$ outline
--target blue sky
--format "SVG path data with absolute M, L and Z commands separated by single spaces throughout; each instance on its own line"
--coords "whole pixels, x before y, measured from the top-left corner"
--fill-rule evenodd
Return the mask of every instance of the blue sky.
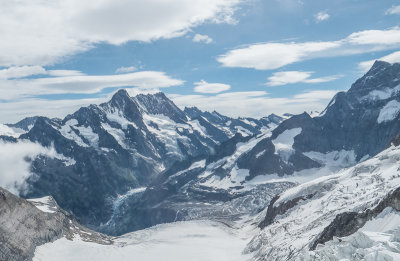
M 0 96 L 0 123 L 12 122 L 27 116 L 44 115 L 51 117 L 62 117 L 83 105 L 106 101 L 118 87 L 128 88 L 130 93 L 163 91 L 181 107 L 193 105 L 205 110 L 216 110 L 226 115 L 260 117 L 273 113 L 300 113 L 304 111 L 321 110 L 337 91 L 347 90 L 354 81 L 363 74 L 375 59 L 382 59 L 391 62 L 400 62 L 400 27 L 400 1 L 352 0 L 315 1 L 307 0 L 204 0 L 195 2 L 191 0 L 128 0 L 66 1 L 22 0 L 6 2 L 0 12 Z

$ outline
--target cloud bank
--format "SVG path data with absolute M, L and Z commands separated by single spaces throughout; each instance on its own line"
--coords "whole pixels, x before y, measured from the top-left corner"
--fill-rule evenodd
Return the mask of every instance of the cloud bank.
M 65 56 L 72 55 L 89 50 L 99 43 L 118 45 L 131 41 L 140 41 L 147 42 L 163 38 L 171 38 L 183 35 L 192 28 L 204 23 L 234 23 L 233 14 L 241 0 L 205 0 L 201 1 L 179 0 L 148 0 L 144 1 L 138 0 L 70 0 L 66 1 L 60 0 L 47 1 L 43 0 L 32 1 L 28 0 L 21 0 L 17 1 L 3 1 L 0 11 L 0 33 L 1 37 L 0 46 L 0 66 L 5 67 L 27 65 L 50 65 L 58 62 Z
M 259 70 L 270 70 L 275 69 L 298 62 L 319 58 L 345 56 L 380 51 L 397 49 L 400 43 L 400 28 L 397 27 L 386 30 L 368 30 L 353 33 L 343 39 L 333 41 L 307 42 L 271 43 L 259 43 L 250 45 L 242 48 L 234 49 L 216 58 L 223 66 L 228 67 L 253 68 Z
M 142 88 L 163 88 L 182 85 L 184 81 L 170 77 L 163 72 L 155 71 L 142 71 L 122 74 L 108 75 L 86 75 L 80 72 L 76 71 L 60 70 L 40 71 L 40 74 L 46 74 L 46 77 L 37 77 L 33 79 L 29 78 L 1 79 L 1 75 L 5 75 L 4 78 L 9 78 L 11 74 L 12 68 L 0 70 L 0 99 L 5 100 L 10 100 L 24 98 L 30 98 L 38 95 L 61 94 L 66 94 L 70 93 L 77 94 L 90 94 L 97 93 L 108 87 L 124 87 L 128 86 Z M 37 74 L 32 72 L 34 70 L 24 70 L 27 71 L 25 75 L 21 71 L 14 73 L 14 77 L 18 73 L 19 77 L 26 76 L 30 74 Z
M 216 110 L 220 113 L 233 117 L 241 117 L 245 116 L 257 118 L 263 117 L 273 113 L 281 114 L 288 113 L 299 114 L 299 113 L 315 111 L 322 111 L 337 92 L 337 90 L 316 90 L 314 91 L 307 91 L 290 97 L 280 98 L 276 98 L 270 97 L 268 93 L 264 91 L 232 92 L 228 92 L 211 96 L 201 95 L 184 95 L 174 94 L 168 95 L 176 104 L 182 108 L 186 106 L 195 106 L 203 110 L 210 111 Z
M 9 143 L 0 140 L 0 186 L 17 195 L 25 193 L 28 188 L 26 181 L 32 174 L 30 171 L 31 163 L 37 156 L 42 155 L 53 158 L 63 158 L 63 156 L 57 154 L 53 148 L 46 148 L 36 143 L 33 143 L 29 141 L 19 141 L 16 143 Z

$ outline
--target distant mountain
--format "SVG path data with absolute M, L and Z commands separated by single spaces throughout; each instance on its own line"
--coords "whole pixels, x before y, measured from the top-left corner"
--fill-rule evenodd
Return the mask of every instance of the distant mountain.
M 238 161 L 239 168 L 249 169 L 250 174 L 249 178 L 265 174 L 291 175 L 295 172 L 328 164 L 329 158 L 336 159 L 346 157 L 349 165 L 373 156 L 389 146 L 392 139 L 399 134 L 400 130 L 400 64 L 393 64 L 377 61 L 369 71 L 361 78 L 355 82 L 347 92 L 338 92 L 327 107 L 319 116 L 311 118 L 307 113 L 296 115 L 286 120 L 272 132 L 271 137 L 264 139 Z
M 145 95 L 141 94 L 131 98 L 125 90 L 118 90 L 110 101 L 99 105 L 84 107 L 62 119 L 51 119 L 44 117 L 27 118 L 15 124 L 7 124 L 11 128 L 16 128 L 24 133 L 17 138 L 2 136 L 1 139 L 13 142 L 27 140 L 38 143 L 46 147 L 54 147 L 56 153 L 62 155 L 61 159 L 38 156 L 32 163 L 31 171 L 33 175 L 27 181 L 29 189 L 20 193 L 27 198 L 50 195 L 54 197 L 60 206 L 76 215 L 82 222 L 94 228 L 109 221 L 115 210 L 115 204 L 119 204 L 121 197 L 128 196 L 138 188 L 147 187 L 158 175 L 178 162 L 197 157 L 205 157 L 213 153 L 215 147 L 231 138 L 238 133 L 243 136 L 252 136 L 260 134 L 283 119 L 275 115 L 258 120 L 250 118 L 233 119 L 216 113 L 203 112 L 195 108 L 181 110 L 162 93 Z
M 19 252 L 29 259 L 37 245 L 56 240 L 53 244 L 41 247 L 39 252 L 51 256 L 52 247 L 76 246 L 84 252 L 95 247 L 106 252 L 111 249 L 120 255 L 137 250 L 136 246 L 145 246 L 150 234 L 161 233 L 160 239 L 167 243 L 171 233 L 187 225 L 184 235 L 190 238 L 209 237 L 186 232 L 215 227 L 221 223 L 236 230 L 244 238 L 253 237 L 243 252 L 256 260 L 397 260 L 399 255 L 400 199 L 400 176 L 398 164 L 400 157 L 400 65 L 377 61 L 367 73 L 353 84 L 347 92 L 338 92 L 323 112 L 312 117 L 306 113 L 281 117 L 274 115 L 259 119 L 245 118 L 234 119 L 215 112 L 204 112 L 194 107 L 181 110 L 162 93 L 130 97 L 125 90 L 118 91 L 109 102 L 82 108 L 63 119 L 32 118 L 13 125 L 1 126 L 0 141 L 12 143 L 32 141 L 53 149 L 57 157 L 42 155 L 30 159 L 32 176 L 27 180 L 27 191 L 21 191 L 24 197 L 35 198 L 28 202 L 0 189 L 0 220 L 3 222 L 0 243 L 7 242 L 6 247 L 0 248 L 0 258 L 16 257 Z M 74 214 L 90 228 L 112 235 L 119 235 L 160 224 L 178 221 L 207 220 L 208 224 L 192 222 L 161 226 L 111 239 L 82 227 L 73 219 Z M 24 133 L 20 135 L 4 135 L 14 130 Z M 88 232 L 89 245 L 80 239 Z M 111 247 L 100 247 L 96 243 L 105 244 L 116 243 Z
M 245 137 L 236 136 L 215 147 L 215 153 L 205 157 L 199 156 L 177 163 L 154 180 L 142 194 L 127 199 L 125 203 L 120 205 L 120 209 L 103 229 L 108 233 L 119 234 L 165 222 L 196 219 L 205 217 L 215 219 L 233 218 L 246 213 L 254 213 L 264 208 L 271 198 L 271 194 L 278 193 L 291 186 L 298 180 L 304 181 L 334 172 L 374 156 L 390 145 L 392 140 L 400 133 L 400 86 L 400 64 L 391 64 L 377 61 L 368 73 L 354 83 L 348 92 L 341 92 L 336 95 L 321 114 L 312 118 L 308 113 L 293 116 L 258 135 Z M 214 113 L 208 113 L 202 117 L 217 124 L 219 117 Z M 195 109 L 186 108 L 185 111 L 194 116 L 200 115 Z M 288 176 L 279 183 L 268 181 Z M 223 213 L 218 211 L 224 209 Z

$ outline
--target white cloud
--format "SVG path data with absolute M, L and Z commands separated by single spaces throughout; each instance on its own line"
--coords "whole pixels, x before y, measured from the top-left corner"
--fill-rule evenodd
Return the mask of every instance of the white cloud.
M 378 59 L 366 61 L 359 63 L 359 67 L 362 72 L 367 72 L 372 66 L 375 61 L 376 60 L 385 61 L 391 63 L 400 63 L 400 51 L 396 51 L 396 52 L 390 54 L 379 58 Z
M 76 70 L 47 70 L 47 75 L 55 77 L 73 76 L 81 76 L 86 75 L 80 71 Z
M 9 100 L 46 94 L 64 94 L 69 93 L 82 94 L 97 93 L 108 87 L 137 87 L 145 89 L 163 88 L 167 87 L 176 86 L 183 84 L 182 80 L 172 78 L 163 72 L 153 71 L 145 71 L 123 74 L 94 76 L 96 75 L 87 75 L 79 74 L 75 71 L 49 71 L 52 73 L 58 75 L 65 75 L 67 76 L 51 77 L 46 77 L 31 79 L 22 79 L 0 80 L 0 97 L 4 100 Z
M 0 11 L 0 65 L 5 67 L 27 65 L 47 65 L 56 63 L 66 56 L 82 52 L 94 47 L 98 43 L 104 43 L 119 45 L 129 41 L 149 41 L 177 37 L 186 33 L 192 28 L 204 23 L 234 23 L 233 14 L 241 0 L 205 0 L 201 1 L 179 0 L 148 0 L 144 1 L 138 0 L 71 0 L 67 1 L 59 0 L 50 1 L 40 0 L 35 1 L 27 0 L 3 1 Z
M 336 94 L 337 90 L 314 90 L 290 97 L 280 98 L 275 98 L 269 97 L 267 92 L 263 91 L 235 92 L 229 92 L 212 96 L 198 95 L 180 95 L 176 94 L 172 95 L 168 95 L 179 107 L 191 106 L 195 106 L 203 110 L 210 111 L 215 110 L 223 114 L 234 117 L 245 116 L 259 118 L 274 113 L 280 114 L 287 113 L 299 114 L 305 111 L 322 111 L 326 106 L 330 100 Z
M 221 83 L 209 83 L 203 80 L 199 81 L 201 82 L 196 82 L 194 83 L 195 85 L 194 91 L 200 93 L 219 93 L 230 89 L 231 87 L 230 85 Z
M 295 42 L 285 43 L 259 43 L 250 45 L 242 48 L 234 49 L 216 58 L 223 66 L 230 67 L 253 68 L 259 70 L 267 70 L 276 69 L 294 63 L 317 58 L 343 56 L 387 50 L 397 49 L 400 43 L 400 29 L 396 27 L 388 30 L 370 30 L 353 33 L 347 37 L 336 41 L 314 42 L 307 42 L 299 43 Z
M 9 79 L 15 79 L 22 78 L 30 76 L 39 75 L 58 76 L 73 76 L 84 75 L 82 72 L 74 70 L 47 70 L 41 66 L 17 66 L 15 67 L 11 67 L 3 69 L 0 69 L 0 80 Z
M 393 6 L 386 11 L 386 14 L 391 15 L 389 14 L 393 14 L 400 15 L 400 5 L 396 5 L 398 6 Z
M 328 50 L 339 47 L 341 42 L 307 42 L 305 43 L 270 43 L 256 44 L 246 47 L 232 50 L 225 54 L 218 57 L 218 61 L 226 67 L 233 67 L 252 68 L 260 70 L 268 70 L 280 68 L 280 67 L 307 59 L 316 54 L 321 54 Z
M 44 155 L 53 158 L 55 157 L 60 158 L 61 156 L 55 152 L 54 148 L 45 148 L 38 144 L 27 141 L 19 141 L 16 143 L 11 143 L 0 141 L 0 186 L 17 195 L 20 194 L 24 194 L 27 188 L 26 180 L 31 176 L 30 168 L 31 164 L 30 161 L 34 159 L 39 155 Z
M 311 78 L 312 73 L 314 72 L 296 71 L 285 71 L 283 72 L 278 72 L 274 73 L 271 77 L 268 78 L 268 82 L 265 84 L 268 86 L 280 86 L 289 84 L 300 83 L 319 83 L 332 81 L 337 79 L 341 77 L 340 75 L 335 76 L 331 76 L 316 78 Z
M 293 96 L 293 98 L 297 99 L 301 99 L 304 101 L 327 100 L 328 100 L 332 99 L 337 92 L 338 91 L 332 90 L 313 90 L 315 91 L 310 91 L 298 94 Z
M 45 69 L 43 67 L 39 66 L 21 66 L 19 67 L 10 67 L 5 69 L 1 69 L 0 72 L 0 79 L 20 78 L 41 74 L 45 74 L 47 73 Z
M 317 22 L 321 22 L 329 19 L 330 17 L 330 16 L 326 11 L 323 11 L 319 12 L 316 14 L 314 16 Z
M 134 66 L 129 66 L 131 67 L 123 67 L 117 68 L 115 72 L 118 73 L 127 73 L 136 71 L 138 69 Z
M 211 38 L 207 35 L 196 34 L 193 38 L 193 42 L 203 42 L 207 44 L 209 44 L 213 42 L 213 39 Z

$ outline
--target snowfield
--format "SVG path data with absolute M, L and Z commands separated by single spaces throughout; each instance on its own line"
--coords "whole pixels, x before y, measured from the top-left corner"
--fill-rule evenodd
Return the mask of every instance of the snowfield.
M 377 121 L 378 124 L 385 122 L 394 120 L 396 118 L 400 111 L 400 104 L 398 101 L 394 100 L 393 100 L 389 102 L 381 109 Z
M 339 214 L 349 212 L 359 213 L 375 207 L 390 193 L 400 186 L 400 147 L 390 147 L 376 156 L 357 165 L 329 176 L 325 176 L 285 191 L 273 205 L 277 207 L 289 201 L 300 197 L 304 198 L 295 205 L 273 219 L 272 224 L 268 225 L 256 236 L 252 240 L 246 248 L 246 253 L 253 253 L 255 260 L 387 260 L 398 260 L 398 253 L 400 253 L 400 239 L 398 234 L 400 230 L 399 213 L 393 213 L 382 217 L 378 216 L 376 220 L 366 224 L 364 230 L 360 230 L 346 239 L 327 242 L 325 247 L 318 245 L 316 252 L 325 251 L 325 254 L 320 254 L 321 258 L 316 257 L 315 253 L 309 253 L 310 247 L 323 231 L 335 218 Z M 388 231 L 383 224 L 392 222 L 395 226 L 389 228 L 392 234 L 383 234 Z M 388 256 L 394 258 L 373 258 L 378 256 Z M 327 254 L 336 251 L 342 255 Z M 358 257 L 352 256 L 351 252 L 356 253 Z M 351 258 L 346 257 L 347 253 Z
M 286 162 L 288 161 L 290 157 L 294 152 L 293 146 L 294 142 L 294 138 L 302 132 L 302 128 L 293 128 L 295 129 L 286 130 L 277 137 L 271 142 L 274 144 L 275 148 L 275 154 L 277 154 Z
M 242 251 L 248 241 L 245 235 L 238 234 L 233 230 L 220 223 L 196 221 L 197 222 L 180 222 L 160 225 L 147 229 L 127 234 L 116 239 L 114 245 L 103 245 L 91 242 L 84 242 L 80 237 L 76 235 L 73 241 L 62 238 L 52 243 L 48 243 L 37 248 L 35 252 L 34 261 L 61 261 L 65 260 L 84 261 L 90 260 L 103 261 L 122 261 L 127 260 L 150 261 L 158 260 L 169 261 L 185 260 L 198 261 L 216 260 L 221 261 L 236 261 L 249 259 L 249 256 L 242 255 Z
M 353 261 L 370 260 L 383 261 L 390 260 L 394 261 L 400 259 L 400 213 L 389 207 L 374 219 L 369 221 L 357 232 L 350 236 L 339 239 L 336 238 L 324 245 L 320 245 L 315 251 L 311 251 L 299 257 L 302 260 L 355 260 Z

